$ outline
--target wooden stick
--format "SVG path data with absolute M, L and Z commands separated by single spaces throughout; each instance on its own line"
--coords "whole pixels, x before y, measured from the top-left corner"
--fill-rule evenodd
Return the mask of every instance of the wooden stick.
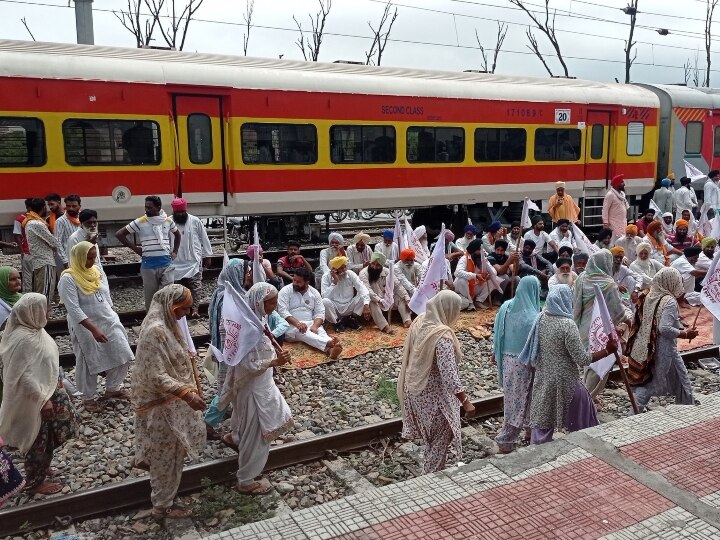
M 520 261 L 521 259 L 521 255 L 519 252 L 520 247 L 520 243 L 523 237 L 522 234 L 522 228 L 521 233 L 516 243 L 516 248 L 515 253 L 518 253 L 519 259 L 517 263 L 513 265 L 513 270 L 511 282 L 511 298 L 514 298 L 515 290 L 515 279 L 519 270 Z
M 615 358 L 620 370 L 622 378 L 624 382 L 628 395 L 634 414 L 639 414 L 639 410 L 633 394 L 625 368 L 621 361 L 620 357 L 617 351 L 614 354 Z
M 698 305 L 698 310 L 696 314 L 696 316 L 693 322 L 692 329 L 693 330 L 697 329 L 696 328 L 696 324 L 699 317 L 700 312 L 703 306 L 702 303 L 699 307 Z M 691 342 L 693 338 L 688 338 L 688 341 Z

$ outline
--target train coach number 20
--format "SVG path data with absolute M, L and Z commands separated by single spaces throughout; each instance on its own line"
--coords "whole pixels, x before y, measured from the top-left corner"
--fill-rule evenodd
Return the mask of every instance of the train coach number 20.
M 555 109 L 555 124 L 569 124 L 571 120 L 571 109 Z

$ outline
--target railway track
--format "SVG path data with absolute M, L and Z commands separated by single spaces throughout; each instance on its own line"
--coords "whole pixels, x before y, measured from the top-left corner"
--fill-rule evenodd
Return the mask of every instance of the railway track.
M 0 536 L 13 535 L 51 526 L 60 518 L 64 521 L 74 521 L 100 516 L 149 504 L 150 487 L 148 477 L 142 477 L 115 483 L 37 502 L 30 503 L 0 511 Z M 332 457 L 338 453 L 354 451 L 369 447 L 376 442 L 398 437 L 402 426 L 401 418 L 397 417 L 385 421 L 272 447 L 265 471 L 281 469 Z M 207 486 L 208 481 L 213 484 L 233 481 L 238 461 L 233 457 L 193 465 L 185 468 L 178 494 L 187 494 L 196 492 Z M 499 415 L 503 410 L 503 395 L 494 395 L 473 401 L 478 414 L 470 421 L 477 422 Z M 685 363 L 718 355 L 718 347 L 710 346 L 682 354 Z M 614 370 L 610 379 L 620 382 L 619 372 Z

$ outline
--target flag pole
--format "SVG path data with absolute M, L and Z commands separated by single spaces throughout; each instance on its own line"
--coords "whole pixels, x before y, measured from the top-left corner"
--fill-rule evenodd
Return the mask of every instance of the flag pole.
M 634 414 L 639 414 L 639 410 L 633 393 L 630 384 L 625 368 L 623 364 L 617 351 L 615 351 L 614 354 L 616 362 L 619 367 L 623 381 L 625 385 L 628 395 Z
M 519 270 L 520 260 L 521 254 L 519 253 L 520 247 L 520 243 L 523 237 L 521 228 L 521 233 L 517 240 L 516 245 L 515 253 L 518 253 L 519 258 L 517 263 L 513 265 L 513 270 L 511 282 L 511 298 L 514 298 L 515 290 L 515 281 L 517 274 Z

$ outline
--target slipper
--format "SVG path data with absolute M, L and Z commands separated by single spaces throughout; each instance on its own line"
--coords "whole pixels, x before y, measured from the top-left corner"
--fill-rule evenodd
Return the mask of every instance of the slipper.
M 150 465 L 146 462 L 142 460 L 135 460 L 132 467 L 140 470 L 149 471 L 150 469 Z
M 234 443 L 231 433 L 226 433 L 228 434 L 223 435 L 220 440 L 222 444 L 230 448 L 239 453 L 239 449 L 237 444 Z
M 251 495 L 263 495 L 268 493 L 272 491 L 272 486 L 268 480 L 263 479 L 263 480 L 254 482 L 246 486 L 237 486 L 237 491 L 242 494 Z
M 102 411 L 102 406 L 98 401 L 94 400 L 84 400 L 83 405 L 86 411 L 93 413 L 100 412 Z
M 51 495 L 56 494 L 62 491 L 63 487 L 61 484 L 48 482 L 42 482 L 41 484 L 33 488 L 28 489 L 24 490 L 32 494 L 47 495 Z
M 222 433 L 210 426 L 206 424 L 206 432 L 207 440 L 222 440 Z
M 152 516 L 157 519 L 182 519 L 191 517 L 193 513 L 192 510 L 193 509 L 181 507 L 174 505 L 166 508 L 158 507 L 154 507 L 152 511 Z
M 55 467 L 51 467 L 53 466 L 47 468 L 46 475 L 49 477 L 57 476 L 59 474 L 59 470 Z
M 107 392 L 107 390 L 102 398 L 106 399 L 111 399 L 130 400 L 131 396 L 127 390 L 121 389 L 123 390 Z

